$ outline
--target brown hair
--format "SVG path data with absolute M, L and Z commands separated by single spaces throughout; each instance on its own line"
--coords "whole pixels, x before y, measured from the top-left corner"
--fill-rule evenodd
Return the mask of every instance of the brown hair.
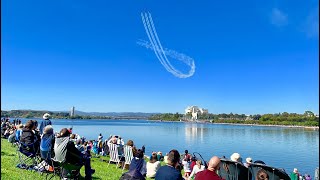
M 133 147 L 134 144 L 132 140 L 128 140 L 126 145 Z
M 60 133 L 60 137 L 68 137 L 70 134 L 69 130 L 66 128 L 62 128 L 64 129 L 61 129 Z
M 266 171 L 262 169 L 261 169 L 257 172 L 256 176 L 256 180 L 268 180 L 269 178 L 269 177 Z
M 149 162 L 151 163 L 155 163 L 157 160 L 157 154 L 155 154 L 153 153 L 151 157 Z
M 166 160 L 168 160 L 168 164 L 172 166 L 175 166 L 177 162 L 178 163 L 180 160 L 180 155 L 178 151 L 174 149 L 170 151 L 168 155 L 168 159 Z
M 25 128 L 29 130 L 33 130 L 32 129 L 34 126 L 35 125 L 33 120 L 28 120 L 30 121 L 27 121 L 26 125 L 25 123 Z
M 143 158 L 144 156 L 143 151 L 140 149 L 138 149 L 136 153 L 136 157 L 139 158 Z

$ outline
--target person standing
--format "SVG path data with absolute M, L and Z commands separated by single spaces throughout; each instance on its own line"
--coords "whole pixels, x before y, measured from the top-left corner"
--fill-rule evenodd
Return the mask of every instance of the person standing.
M 46 113 L 43 115 L 43 119 L 40 125 L 39 132 L 40 130 L 40 135 L 44 134 L 43 133 L 44 128 L 48 125 L 52 125 L 51 120 L 48 118 L 50 118 L 50 114 Z

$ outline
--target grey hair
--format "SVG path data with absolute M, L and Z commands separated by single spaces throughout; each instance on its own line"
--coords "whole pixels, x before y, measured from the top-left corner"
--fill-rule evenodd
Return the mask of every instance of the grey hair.
M 53 127 L 50 125 L 48 125 L 46 126 L 45 127 L 43 131 L 43 134 L 53 134 Z

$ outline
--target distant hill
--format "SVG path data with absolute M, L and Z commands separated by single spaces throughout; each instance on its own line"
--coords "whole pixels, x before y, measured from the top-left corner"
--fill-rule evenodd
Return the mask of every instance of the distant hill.
M 87 112 L 79 111 L 75 111 L 76 116 L 77 115 L 84 116 L 102 116 L 119 117 L 123 116 L 138 117 L 149 117 L 155 114 L 159 114 L 157 113 L 151 113 L 135 112 Z
M 1 110 L 1 115 L 2 117 L 6 116 L 17 117 L 42 117 L 43 114 L 47 112 L 54 116 L 56 115 L 59 116 L 59 115 L 65 117 L 69 116 L 69 111 L 58 111 L 38 110 L 15 110 L 5 111 Z M 133 112 L 91 112 L 75 111 L 75 114 L 79 116 L 84 116 L 113 117 L 143 117 L 147 118 L 151 116 L 160 113 L 153 113 Z

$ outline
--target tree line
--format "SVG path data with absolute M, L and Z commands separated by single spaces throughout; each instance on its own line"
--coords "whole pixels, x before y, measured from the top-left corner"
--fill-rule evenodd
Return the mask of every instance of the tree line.
M 282 125 L 305 126 L 319 126 L 319 117 L 314 114 L 313 112 L 309 111 L 305 111 L 305 113 L 303 114 L 283 112 L 284 113 L 266 114 L 261 115 L 259 114 L 250 115 L 248 116 L 244 114 L 235 114 L 231 113 L 227 114 L 226 113 L 218 114 L 207 114 L 199 115 L 197 120 L 209 122 L 214 123 L 228 123 L 247 124 L 251 124 L 274 125 Z M 172 113 L 165 113 L 161 114 L 156 114 L 149 117 L 149 120 L 155 120 L 176 121 L 185 121 L 192 120 L 192 116 L 191 113 L 186 114 Z

